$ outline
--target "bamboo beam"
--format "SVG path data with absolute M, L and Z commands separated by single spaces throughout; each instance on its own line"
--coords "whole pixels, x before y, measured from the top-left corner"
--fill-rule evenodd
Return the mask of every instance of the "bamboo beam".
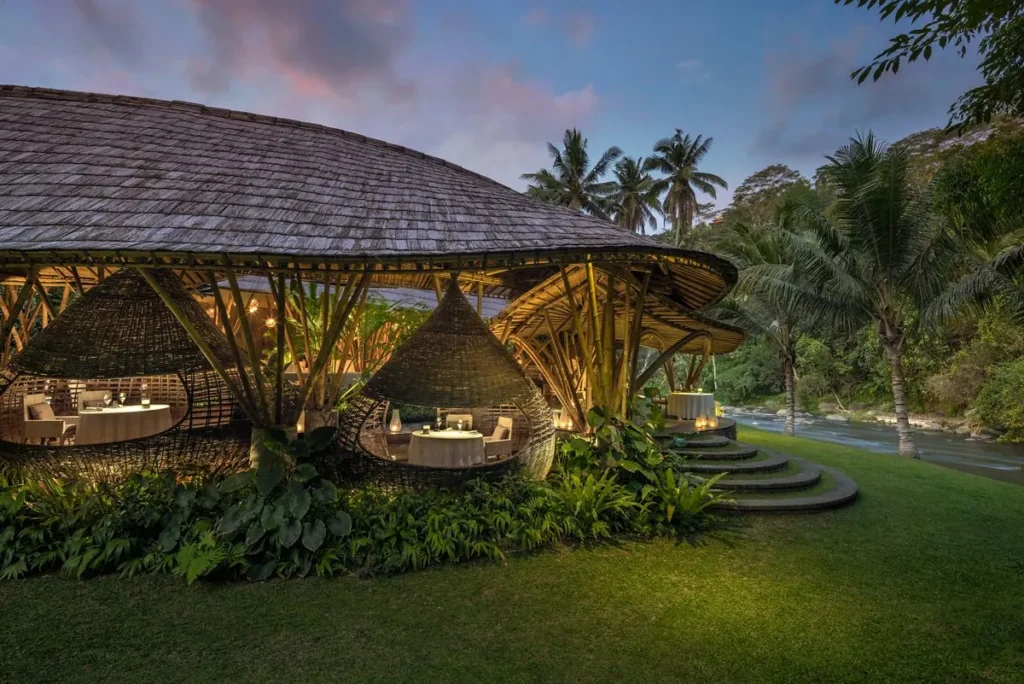
M 439 275 L 435 273 L 432 276 L 432 282 L 436 297 L 438 305 L 440 305 L 443 297 L 442 292 Z
M 254 409 L 258 408 L 243 402 L 244 396 L 212 349 L 192 322 L 184 313 L 178 304 L 162 286 L 149 268 L 135 267 L 158 295 L 195 343 L 216 373 L 220 376 L 234 396 L 238 399 L 244 408 L 250 408 L 249 417 L 258 426 L 265 427 L 262 413 Z
M 484 285 L 482 281 L 477 283 L 477 312 L 479 316 L 483 317 L 483 305 L 484 289 Z
M 694 340 L 702 337 L 710 339 L 709 333 L 705 331 L 698 331 L 686 335 L 668 348 L 653 362 L 641 374 L 637 379 L 635 385 L 637 387 L 643 387 L 656 370 L 687 344 Z

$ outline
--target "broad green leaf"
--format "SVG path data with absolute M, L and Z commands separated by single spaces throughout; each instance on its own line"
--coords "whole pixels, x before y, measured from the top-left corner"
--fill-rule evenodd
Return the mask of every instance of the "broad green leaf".
M 344 511 L 338 511 L 327 520 L 327 525 L 331 533 L 338 537 L 344 537 L 350 535 L 352 528 L 352 520 L 350 515 Z
M 295 482 L 304 483 L 314 479 L 317 475 L 316 469 L 310 463 L 300 463 L 295 469 L 292 475 L 292 480 Z
M 300 483 L 293 481 L 290 485 L 287 491 L 286 498 L 291 516 L 297 519 L 302 519 L 308 511 L 311 503 L 311 499 L 310 495 Z
M 316 429 L 306 435 L 305 441 L 309 448 L 310 452 L 316 453 L 325 449 L 331 445 L 337 432 L 336 428 L 327 426 L 316 428 Z
M 240 527 L 243 521 L 242 516 L 242 512 L 240 506 L 236 505 L 227 510 L 220 521 L 219 530 L 222 535 L 229 536 L 234 534 Z
M 232 475 L 226 478 L 220 483 L 219 490 L 223 493 L 230 493 L 242 489 L 250 484 L 252 480 L 252 472 L 245 472 Z
M 337 499 L 337 489 L 331 481 L 324 480 L 313 492 L 313 496 L 319 503 L 326 504 L 334 503 Z
M 272 560 L 262 564 L 252 567 L 250 571 L 250 576 L 253 581 L 264 581 L 270 578 L 276 569 L 277 561 Z
M 249 528 L 247 532 L 245 541 L 246 545 L 251 546 L 255 544 L 263 537 L 265 530 L 260 522 L 254 522 Z
M 269 495 L 274 489 L 284 478 L 284 467 L 279 463 L 274 463 L 273 465 L 262 467 L 257 471 L 257 481 L 259 493 L 265 496 Z
M 314 552 L 319 549 L 325 539 L 327 530 L 325 524 L 319 519 L 312 524 L 307 522 L 303 527 L 302 542 L 303 546 L 309 550 Z
M 260 524 L 266 530 L 273 530 L 278 528 L 283 524 L 285 517 L 285 506 L 281 504 L 275 505 L 267 503 L 264 507 L 260 517 Z
M 283 523 L 278 532 L 277 538 L 280 545 L 286 548 L 291 548 L 299 539 L 302 533 L 302 524 L 299 520 L 289 519 Z

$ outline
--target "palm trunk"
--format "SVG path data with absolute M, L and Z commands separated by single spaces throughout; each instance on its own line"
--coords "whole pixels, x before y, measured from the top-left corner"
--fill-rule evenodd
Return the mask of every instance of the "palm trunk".
M 882 341 L 888 356 L 891 374 L 892 386 L 900 455 L 918 459 L 920 458 L 914 443 L 910 426 L 906 400 L 906 388 L 902 360 L 902 348 L 898 343 L 890 343 Z
M 789 435 L 795 435 L 795 370 L 793 361 L 787 354 L 783 359 L 783 366 L 785 386 L 786 415 L 785 418 L 785 433 Z

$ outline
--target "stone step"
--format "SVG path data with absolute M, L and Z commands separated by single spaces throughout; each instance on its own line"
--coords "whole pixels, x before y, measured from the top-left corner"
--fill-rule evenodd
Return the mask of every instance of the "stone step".
M 712 460 L 702 460 L 688 463 L 679 469 L 696 473 L 719 473 L 723 472 L 740 474 L 744 473 L 769 472 L 784 469 L 788 466 L 789 458 L 778 454 L 769 454 L 768 458 L 761 460 L 750 460 L 749 457 L 743 460 L 724 462 Z
M 754 458 L 758 453 L 757 448 L 752 445 L 731 441 L 727 446 L 706 449 L 698 446 L 689 444 L 685 447 L 669 448 L 672 452 L 698 461 L 717 460 L 737 460 Z
M 834 481 L 834 486 L 827 491 L 801 496 L 770 498 L 740 498 L 725 502 L 721 502 L 711 505 L 715 510 L 746 512 L 800 512 L 825 510 L 841 507 L 855 500 L 858 492 L 856 482 L 843 472 L 826 466 L 818 466 L 822 472 L 829 474 Z
M 718 481 L 715 489 L 730 491 L 777 491 L 807 488 L 815 485 L 821 480 L 821 466 L 792 456 L 789 461 L 800 468 L 798 472 L 790 474 L 780 474 L 776 477 L 752 478 L 745 478 L 741 475 L 737 476 L 728 476 Z
M 704 436 L 686 439 L 686 446 L 692 448 L 698 448 L 705 449 L 726 447 L 735 442 L 727 438 L 719 435 L 708 435 Z

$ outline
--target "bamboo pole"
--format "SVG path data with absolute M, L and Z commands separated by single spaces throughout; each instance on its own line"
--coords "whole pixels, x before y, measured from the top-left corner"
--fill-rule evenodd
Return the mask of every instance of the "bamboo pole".
M 309 373 L 311 378 L 317 377 L 323 370 L 332 353 L 332 349 L 341 333 L 344 324 L 352 310 L 358 298 L 356 294 L 368 286 L 372 273 L 371 266 L 366 266 L 355 287 L 357 291 L 351 294 L 340 311 L 337 307 L 330 325 L 330 330 L 326 332 L 316 359 L 312 365 Z M 304 406 L 310 392 L 311 382 L 301 392 L 299 405 Z M 347 291 L 350 286 L 346 286 Z
M 214 370 L 222 379 L 243 407 L 249 409 L 249 417 L 258 426 L 264 427 L 265 416 L 255 406 L 249 405 L 243 400 L 245 396 L 240 390 L 212 349 L 192 322 L 184 313 L 178 304 L 162 286 L 157 280 L 150 269 L 141 267 L 136 268 L 162 300 L 175 318 L 183 327 L 203 354 Z M 244 374 L 244 368 L 239 370 Z
M 643 320 L 647 295 L 652 274 L 649 269 L 644 275 L 634 311 L 634 319 L 631 332 L 632 338 L 629 343 L 630 349 L 630 364 L 628 376 L 628 391 L 631 396 L 636 393 L 639 389 L 635 384 L 640 345 L 641 341 Z
M 676 342 L 660 354 L 658 358 L 647 367 L 641 374 L 637 381 L 637 386 L 642 387 L 650 378 L 657 369 L 673 357 L 672 356 L 686 345 L 696 339 L 704 337 L 710 339 L 710 334 L 706 331 L 696 331 L 685 336 Z
M 550 338 L 554 349 L 556 361 L 561 368 L 564 377 L 567 384 L 567 390 L 570 395 L 577 417 L 577 424 L 581 425 L 585 424 L 583 409 L 579 402 L 579 397 L 571 381 L 572 379 L 567 360 L 563 354 L 564 350 L 560 347 L 558 336 L 551 321 L 548 311 L 544 309 L 543 314 Z
M 15 322 L 29 298 L 33 289 L 29 284 L 29 279 L 35 278 L 36 268 L 33 266 L 28 269 L 26 283 L 22 285 L 18 295 L 11 307 L 9 314 L 5 318 L 2 329 L 0 329 L 0 337 L 5 340 L 9 337 L 13 330 Z
M 477 312 L 479 316 L 483 317 L 483 305 L 484 289 L 484 285 L 482 281 L 477 283 Z
M 275 384 L 275 424 L 281 425 L 283 421 L 284 379 L 285 329 L 286 325 L 285 308 L 285 276 L 282 272 L 278 274 L 276 301 L 277 309 L 276 313 L 277 319 L 277 325 L 276 352 L 277 356 Z
M 578 358 L 582 359 L 584 363 L 589 385 L 594 384 L 594 361 L 591 355 L 587 351 L 585 347 L 585 336 L 583 332 L 583 326 L 577 306 L 575 296 L 569 281 L 568 276 L 563 266 L 560 271 L 567 298 L 569 302 L 569 306 L 576 334 L 576 343 Z M 589 405 L 589 397 L 590 391 L 588 388 L 588 398 L 587 402 Z
M 49 300 L 45 289 L 39 280 L 37 275 L 33 275 L 31 280 L 40 298 L 44 311 L 44 317 L 43 328 L 48 324 L 47 316 L 51 319 L 56 317 L 56 313 L 54 310 L 52 305 Z
M 227 342 L 239 373 L 244 397 L 249 404 L 256 406 L 257 400 L 249 381 L 247 369 L 244 363 L 236 340 L 231 331 L 230 323 L 225 304 L 222 297 L 221 292 L 213 272 L 207 271 L 208 280 L 212 287 L 215 306 L 224 324 Z
M 257 400 L 262 410 L 266 410 L 269 417 L 270 406 L 267 401 L 259 356 L 248 320 L 248 309 L 243 305 L 241 292 L 233 269 L 227 268 L 225 272 L 237 313 L 243 339 L 249 359 L 249 366 L 252 370 Z

